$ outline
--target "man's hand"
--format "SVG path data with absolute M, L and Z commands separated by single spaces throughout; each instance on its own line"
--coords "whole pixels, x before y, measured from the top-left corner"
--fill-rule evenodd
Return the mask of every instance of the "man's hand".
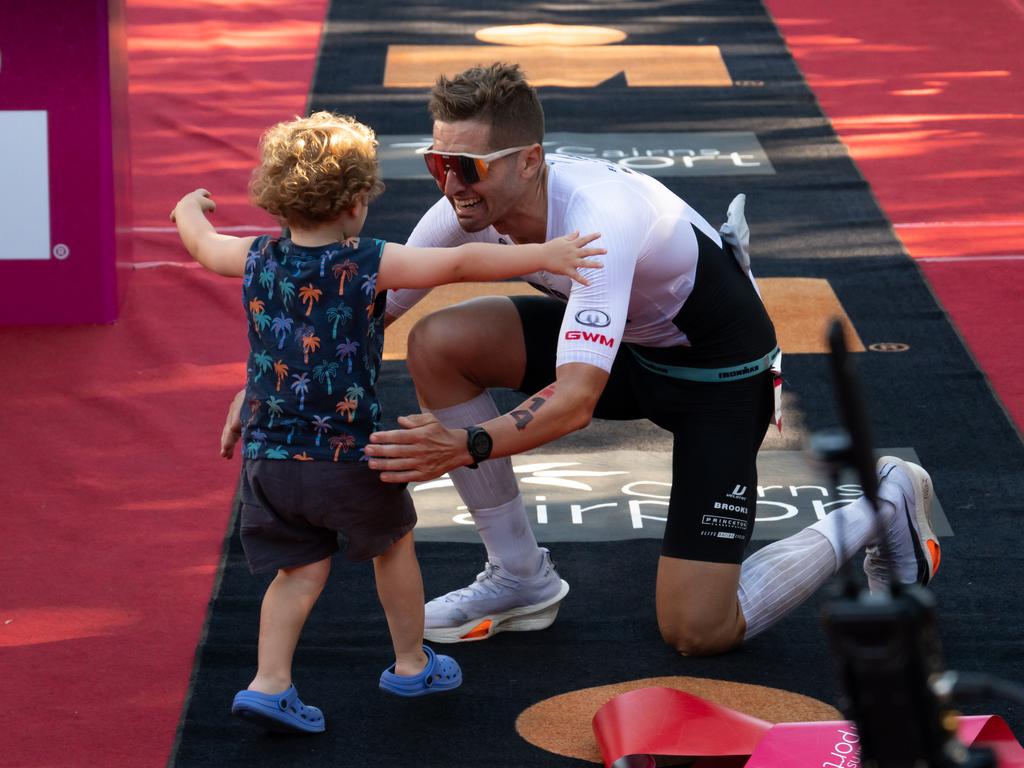
M 245 389 L 241 389 L 235 396 L 230 404 L 221 437 L 220 455 L 224 458 L 229 459 L 233 456 L 234 447 L 241 437 L 241 411 L 245 396 Z
M 381 471 L 381 478 L 384 482 L 401 483 L 434 479 L 453 469 L 472 463 L 467 446 L 465 429 L 447 429 L 431 414 L 417 414 L 398 418 L 398 423 L 403 429 L 372 433 L 364 454 L 370 457 L 369 468 Z

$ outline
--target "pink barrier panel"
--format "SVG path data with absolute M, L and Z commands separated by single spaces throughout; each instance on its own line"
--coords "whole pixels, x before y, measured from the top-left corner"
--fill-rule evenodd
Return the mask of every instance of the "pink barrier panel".
M 606 768 L 654 768 L 653 756 L 672 756 L 697 758 L 692 765 L 701 768 L 854 768 L 859 767 L 859 741 L 855 727 L 848 721 L 770 724 L 708 701 L 689 693 L 668 688 L 652 687 L 628 692 L 609 701 L 594 715 L 593 726 Z M 1024 768 L 1024 750 L 1004 721 L 997 716 L 971 716 L 959 718 L 959 740 L 967 746 L 984 746 L 994 750 L 1000 768 Z
M 0 324 L 66 324 L 114 322 L 118 307 L 117 264 L 130 262 L 130 161 L 128 149 L 127 94 L 123 0 L 38 0 L 28 3 L 5 3 L 0 26 L 0 165 L 9 181 L 0 192 L 0 277 L 6 298 L 0 304 Z

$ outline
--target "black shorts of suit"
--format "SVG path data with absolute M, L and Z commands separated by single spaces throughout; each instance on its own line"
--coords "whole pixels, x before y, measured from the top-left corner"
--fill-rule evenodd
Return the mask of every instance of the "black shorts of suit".
M 672 483 L 662 548 L 663 556 L 707 562 L 740 563 L 753 532 L 756 513 L 757 485 L 756 457 L 774 409 L 773 376 L 768 371 L 744 380 L 711 383 L 680 380 L 655 373 L 639 365 L 626 345 L 621 346 L 594 414 L 596 418 L 619 420 L 648 419 L 673 434 Z M 526 372 L 518 391 L 531 396 L 555 381 L 556 349 L 565 303 L 545 296 L 512 296 L 522 323 L 526 347 Z M 737 351 L 738 361 L 755 359 L 773 348 Z M 684 350 L 688 356 L 677 362 L 661 357 L 659 361 L 683 365 L 694 365 L 692 350 Z M 758 341 L 759 348 L 775 341 L 770 321 L 763 340 Z

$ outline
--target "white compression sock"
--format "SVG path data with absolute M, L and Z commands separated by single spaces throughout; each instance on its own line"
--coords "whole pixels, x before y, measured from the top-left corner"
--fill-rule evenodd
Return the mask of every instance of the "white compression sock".
M 742 563 L 738 595 L 740 607 L 746 621 L 744 640 L 748 640 L 773 624 L 799 605 L 837 571 L 835 554 L 829 541 L 812 526 L 782 540 L 772 543 L 752 555 Z
M 496 507 L 509 501 L 520 494 L 509 457 L 484 461 L 475 469 L 461 468 L 451 471 L 450 475 L 461 497 L 471 511 Z M 490 395 L 486 391 L 469 401 L 445 408 L 430 411 L 446 427 L 459 428 L 482 423 L 499 416 L 500 412 Z
M 510 458 L 505 457 L 482 462 L 477 469 L 459 468 L 449 473 L 459 494 L 470 510 L 487 551 L 489 560 L 500 564 L 513 575 L 523 577 L 535 575 L 543 558 L 531 527 L 523 500 L 520 494 Z M 457 428 L 485 422 L 500 415 L 499 409 L 486 391 L 471 400 L 457 405 L 431 411 L 445 427 Z
M 800 604 L 838 571 L 838 567 L 862 548 L 876 539 L 876 518 L 874 510 L 866 498 L 862 497 L 844 507 L 834 510 L 821 520 L 794 535 L 766 546 L 743 562 L 738 593 L 740 606 L 747 624 L 745 639 L 750 639 L 774 623 Z M 895 517 L 896 509 L 890 500 L 898 491 L 884 485 L 880 492 L 879 509 L 884 527 L 889 525 Z
M 836 557 L 837 567 L 854 555 L 864 546 L 876 542 L 876 516 L 871 504 L 866 497 L 862 496 L 847 506 L 836 509 L 809 527 L 817 531 L 831 543 Z M 884 490 L 880 486 L 879 511 L 883 532 L 893 520 L 896 510 L 892 502 L 891 487 Z
M 474 510 L 473 517 L 477 530 L 487 550 L 489 561 L 493 564 L 498 564 L 514 576 L 527 577 L 535 575 L 540 567 L 543 555 L 538 545 L 526 513 L 522 497 L 517 495 L 514 499 L 498 507 Z

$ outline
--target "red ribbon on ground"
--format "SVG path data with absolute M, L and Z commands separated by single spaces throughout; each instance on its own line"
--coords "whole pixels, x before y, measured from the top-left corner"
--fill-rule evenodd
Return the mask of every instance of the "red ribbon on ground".
M 661 687 L 649 687 L 628 692 L 612 699 L 599 709 L 593 720 L 593 726 L 606 768 L 654 766 L 653 756 L 695 757 L 694 768 L 820 768 L 831 764 L 835 768 L 851 768 L 859 764 L 859 741 L 854 725 L 848 721 L 806 722 L 772 724 L 719 705 L 687 692 Z M 984 746 L 994 750 L 999 768 L 1024 768 L 1024 750 L 1004 720 L 997 716 L 959 717 L 958 738 L 967 746 Z

